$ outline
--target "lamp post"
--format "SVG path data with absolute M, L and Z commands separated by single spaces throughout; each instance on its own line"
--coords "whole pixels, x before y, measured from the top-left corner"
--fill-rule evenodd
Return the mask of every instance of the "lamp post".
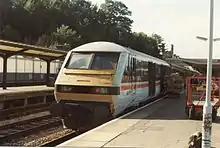
M 196 36 L 196 38 L 201 40 L 206 41 L 208 40 L 208 38 L 199 36 Z M 220 41 L 220 38 L 214 38 L 213 40 L 214 42 L 219 41 Z
M 210 100 L 211 96 L 211 87 L 212 69 L 212 59 L 213 45 L 213 41 L 216 41 L 220 39 L 217 39 L 213 40 L 213 32 L 214 14 L 214 0 L 210 0 L 210 17 L 209 40 L 209 53 L 207 65 L 207 69 L 206 88 L 206 99 L 205 103 L 203 107 L 203 112 L 202 137 L 202 148 L 211 148 L 211 138 L 212 120 L 212 105 Z M 207 40 L 206 38 L 201 37 L 197 37 L 198 39 Z
M 212 69 L 212 56 L 213 46 L 213 42 L 220 41 L 220 38 L 214 38 L 213 40 L 213 30 L 210 31 L 209 46 L 209 56 L 207 66 L 207 71 L 206 94 L 206 101 L 203 108 L 203 131 L 202 136 L 203 134 L 202 148 L 211 148 L 211 136 L 212 118 L 212 107 L 210 99 L 211 97 L 211 87 Z M 207 42 L 208 38 L 199 36 L 196 37 L 196 38 Z

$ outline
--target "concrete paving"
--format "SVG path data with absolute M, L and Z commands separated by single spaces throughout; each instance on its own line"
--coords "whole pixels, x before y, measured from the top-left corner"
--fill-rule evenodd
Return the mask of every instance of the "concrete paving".
M 191 134 L 197 131 L 201 131 L 202 125 L 201 121 L 197 120 L 189 120 L 185 114 L 184 110 L 185 104 L 185 99 L 181 98 L 177 99 L 167 99 L 158 103 L 154 105 L 141 110 L 124 118 L 111 123 L 96 129 L 62 144 L 60 146 L 86 147 L 134 147 L 157 148 L 187 148 L 188 139 Z M 212 147 L 220 148 L 220 122 L 218 117 L 216 123 L 213 123 L 212 134 Z
M 197 131 L 201 131 L 202 124 L 201 121 L 189 120 L 186 117 L 184 110 L 184 99 L 178 99 L 176 100 L 170 100 L 165 103 L 161 108 L 149 116 L 144 119 L 142 119 L 128 129 L 119 136 L 105 144 L 105 147 L 136 147 L 157 148 L 187 148 L 188 136 Z M 218 119 L 217 123 L 213 123 L 212 134 L 212 140 L 213 146 L 217 148 L 220 147 L 220 125 Z
M 5 90 L 4 91 L 1 87 L 0 90 L 0 95 L 3 94 L 18 93 L 22 92 L 26 92 L 41 91 L 50 90 L 54 90 L 54 87 L 48 87 L 45 85 L 40 85 L 38 86 L 27 86 L 13 87 L 9 87 Z

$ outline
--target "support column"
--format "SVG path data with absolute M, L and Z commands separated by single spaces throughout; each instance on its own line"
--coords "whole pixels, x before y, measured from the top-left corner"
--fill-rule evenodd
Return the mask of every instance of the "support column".
M 46 82 L 47 86 L 51 85 L 50 84 L 50 62 L 52 62 L 48 60 L 46 61 L 47 65 L 47 69 Z
M 3 56 L 3 80 L 2 78 L 3 82 L 2 80 L 3 84 L 3 88 L 4 90 L 7 89 L 7 62 L 8 56 L 4 55 L 6 56 Z
M 18 83 L 17 78 L 17 55 L 15 55 L 15 82 Z
M 32 79 L 34 82 L 35 78 L 35 70 L 34 72 L 35 68 L 35 58 L 33 58 L 33 59 L 32 63 L 33 61 L 32 66 L 33 70 L 32 71 Z

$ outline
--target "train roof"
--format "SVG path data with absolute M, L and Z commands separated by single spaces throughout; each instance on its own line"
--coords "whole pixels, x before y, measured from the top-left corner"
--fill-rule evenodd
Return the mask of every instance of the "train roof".
M 131 54 L 132 53 L 142 58 L 143 59 L 148 58 L 148 61 L 152 61 L 151 62 L 163 65 L 169 66 L 170 68 L 170 65 L 165 61 L 155 57 L 151 56 L 147 54 L 145 54 L 141 52 L 128 48 L 127 47 L 128 52 L 129 50 Z
M 100 41 L 96 41 L 98 42 L 93 42 L 82 45 L 75 48 L 71 50 L 71 52 L 75 52 L 79 51 L 86 52 L 94 52 L 92 51 L 99 52 L 125 52 L 130 53 L 144 60 L 146 60 L 151 62 L 163 65 L 170 66 L 167 62 L 157 58 L 151 56 L 137 51 L 135 50 L 129 49 L 131 48 L 124 47 L 120 45 L 110 42 Z
M 114 43 L 110 42 L 99 41 L 97 42 L 93 42 L 82 45 L 71 50 L 74 51 L 81 51 L 90 52 L 94 51 L 105 52 L 125 52 L 127 51 L 124 47 Z

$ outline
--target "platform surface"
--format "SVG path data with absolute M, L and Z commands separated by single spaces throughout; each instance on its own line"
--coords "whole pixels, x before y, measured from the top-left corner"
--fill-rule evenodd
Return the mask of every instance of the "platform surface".
M 106 124 L 79 136 L 75 138 L 65 142 L 57 147 L 69 146 L 74 147 L 133 147 L 156 148 L 187 148 L 188 139 L 190 135 L 197 131 L 201 131 L 202 125 L 201 120 L 189 120 L 186 116 L 184 110 L 185 104 L 185 100 L 181 98 L 182 99 L 167 99 L 157 103 L 154 105 L 143 109 L 128 116 L 118 120 Z M 218 118 L 215 123 L 212 124 L 212 147 L 220 148 L 220 123 Z
M 0 90 L 0 95 L 3 95 L 15 93 L 24 93 L 29 92 L 44 91 L 53 91 L 54 89 L 54 87 L 48 87 L 45 85 L 41 85 L 37 86 L 30 86 L 14 87 L 7 87 L 6 91 L 5 89 L 4 91 L 1 87 Z

